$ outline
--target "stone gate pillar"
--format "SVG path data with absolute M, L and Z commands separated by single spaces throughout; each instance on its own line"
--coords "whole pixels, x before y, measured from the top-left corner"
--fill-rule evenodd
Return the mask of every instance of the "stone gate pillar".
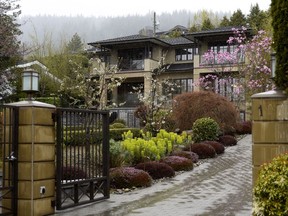
M 18 164 L 18 216 L 36 216 L 52 214 L 54 213 L 54 207 L 52 207 L 52 203 L 55 199 L 55 134 L 54 123 L 52 118 L 52 114 L 55 110 L 55 106 L 35 101 L 24 101 L 20 102 L 14 103 L 8 105 L 19 107 L 19 123 L 18 146 L 18 156 L 17 160 Z
M 252 135 L 253 141 L 252 152 L 253 174 L 253 184 L 255 184 L 258 177 L 259 170 L 261 165 L 265 163 L 269 162 L 275 157 L 288 151 L 288 98 L 286 94 L 282 91 L 276 90 L 270 91 L 252 95 L 252 118 L 253 122 L 252 127 Z

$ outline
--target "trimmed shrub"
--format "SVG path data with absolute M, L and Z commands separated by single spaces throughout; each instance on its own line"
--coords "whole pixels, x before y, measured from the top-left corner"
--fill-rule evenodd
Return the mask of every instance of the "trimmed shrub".
M 214 148 L 210 145 L 203 143 L 194 143 L 187 146 L 186 146 L 184 150 L 191 151 L 195 153 L 199 156 L 199 159 L 213 158 L 216 157 L 216 152 Z
M 177 156 L 167 156 L 163 158 L 159 161 L 165 163 L 172 167 L 175 171 L 188 171 L 193 169 L 193 164 L 192 160 L 183 157 Z
M 208 91 L 196 91 L 194 92 L 186 93 L 176 96 L 174 100 L 172 116 L 176 123 L 176 127 L 177 127 L 182 131 L 191 129 L 191 125 L 198 119 L 205 117 L 209 117 L 213 119 L 217 122 L 224 134 L 228 133 L 226 130 L 230 128 L 235 128 L 237 121 L 240 117 L 239 113 L 232 102 L 228 101 L 228 99 L 218 94 Z
M 225 147 L 228 146 L 233 146 L 237 144 L 237 141 L 235 137 L 231 135 L 223 135 L 219 137 L 218 140 L 218 141 L 224 145 Z
M 150 175 L 146 172 L 142 170 L 131 167 L 116 167 L 118 168 L 114 168 L 110 169 L 110 184 L 112 188 L 122 189 L 123 188 L 143 187 L 147 187 L 152 185 L 152 179 Z
M 113 123 L 109 125 L 110 129 L 115 129 L 122 128 L 126 128 L 125 124 L 119 123 L 115 122 L 117 123 Z
M 208 140 L 212 140 L 210 141 L 216 140 L 219 134 L 219 126 L 216 121 L 209 117 L 205 118 L 201 118 L 196 120 L 193 124 L 192 131 L 193 135 L 192 137 L 193 141 L 197 143 L 203 141 Z
M 126 121 L 123 119 L 118 118 L 116 119 L 112 122 L 112 124 L 117 123 L 121 123 L 126 126 Z
M 238 123 L 236 129 L 236 133 L 239 134 L 251 134 L 252 132 L 252 122 L 250 121 L 243 121 L 245 122 Z
M 188 159 L 192 160 L 193 163 L 197 163 L 199 161 L 199 157 L 196 153 L 189 151 L 185 151 L 179 150 L 177 151 L 173 151 L 171 154 L 171 156 L 177 156 L 184 157 Z
M 71 166 L 67 167 L 62 167 L 61 179 L 64 180 L 71 180 L 80 179 L 84 179 L 88 176 L 87 175 L 84 171 L 77 167 L 74 167 Z
M 154 179 L 158 179 L 167 177 L 171 177 L 175 176 L 175 172 L 172 167 L 165 163 L 155 162 L 157 161 L 150 161 L 152 162 L 147 162 L 138 164 L 134 167 L 137 169 L 140 169 L 145 171 L 149 173 L 150 176 Z
M 224 145 L 222 143 L 215 141 L 205 141 L 201 143 L 207 144 L 211 146 L 215 149 L 216 154 L 220 154 L 224 153 L 225 149 Z
M 255 186 L 253 190 L 253 197 L 254 195 L 253 204 L 253 215 L 257 215 L 280 216 L 288 215 L 288 154 L 284 154 L 277 157 L 273 159 L 271 163 L 265 164 L 261 167 L 257 181 Z
M 85 143 L 87 136 L 86 132 L 84 130 L 80 130 L 72 133 L 67 132 L 66 136 L 64 138 L 64 144 L 67 145 L 77 146 L 78 145 L 85 145 Z M 116 129 L 112 129 L 108 130 L 111 132 L 109 134 L 110 138 L 116 141 L 122 140 L 122 134 L 125 132 L 132 131 L 134 137 L 140 137 L 141 135 L 140 129 L 136 128 L 114 128 Z M 99 144 L 101 143 L 103 139 L 101 130 L 97 132 L 93 132 L 93 134 L 89 134 L 88 137 L 89 142 Z

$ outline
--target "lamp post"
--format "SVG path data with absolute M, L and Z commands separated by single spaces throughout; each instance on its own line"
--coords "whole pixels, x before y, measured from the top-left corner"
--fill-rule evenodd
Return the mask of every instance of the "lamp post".
M 32 95 L 37 92 L 39 91 L 39 74 L 38 72 L 31 69 L 27 69 L 22 72 L 22 91 L 27 93 L 28 95 L 28 99 L 29 101 L 33 100 Z

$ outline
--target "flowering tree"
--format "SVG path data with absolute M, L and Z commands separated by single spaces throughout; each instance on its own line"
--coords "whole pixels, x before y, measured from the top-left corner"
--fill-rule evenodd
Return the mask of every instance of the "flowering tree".
M 91 71 L 80 64 L 71 61 L 69 62 L 73 67 L 72 74 L 68 77 L 67 75 L 63 80 L 60 87 L 60 91 L 64 94 L 68 95 L 72 101 L 72 105 L 79 104 L 80 101 L 84 101 L 83 107 L 88 108 L 96 108 L 102 110 L 106 108 L 106 102 L 107 92 L 111 91 L 118 86 L 120 86 L 124 78 L 118 77 L 116 78 L 117 67 L 105 66 L 102 64 L 101 59 L 96 58 L 91 60 L 96 62 L 97 66 Z
M 162 72 L 165 71 L 164 60 L 164 56 L 159 62 L 158 66 L 152 73 L 152 77 L 146 78 L 150 84 L 151 87 L 149 93 L 143 94 L 143 86 L 134 88 L 138 95 L 139 101 L 140 99 L 141 104 L 135 112 L 135 117 L 139 118 L 146 131 L 151 132 L 152 135 L 156 135 L 163 127 L 167 122 L 169 116 L 172 111 L 172 96 L 177 90 L 179 86 L 175 83 L 168 79 L 159 81 L 159 77 Z M 165 90 L 165 94 L 163 93 Z
M 202 66 L 210 66 L 212 74 L 208 74 L 200 78 L 198 85 L 204 89 L 208 89 L 213 86 L 212 90 L 219 93 L 219 88 L 214 88 L 224 84 L 228 85 L 230 83 L 231 91 L 235 94 L 239 95 L 241 94 L 246 96 L 246 98 L 256 93 L 267 90 L 272 88 L 270 61 L 270 56 L 272 40 L 263 29 L 250 39 L 246 38 L 246 28 L 242 26 L 242 29 L 233 29 L 235 35 L 228 38 L 227 43 L 227 49 L 229 46 L 229 50 L 222 52 L 215 52 L 210 50 L 203 55 L 203 61 Z M 245 64 L 244 58 L 246 58 L 246 62 Z

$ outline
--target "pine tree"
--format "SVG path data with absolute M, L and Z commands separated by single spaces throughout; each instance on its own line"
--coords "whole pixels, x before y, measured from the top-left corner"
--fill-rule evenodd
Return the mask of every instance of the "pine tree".
M 82 51 L 83 51 L 83 47 L 84 45 L 82 41 L 80 36 L 76 33 L 72 36 L 72 37 L 70 41 L 68 42 L 67 47 L 67 51 L 70 53 L 78 53 Z
M 208 18 L 207 18 L 203 21 L 202 25 L 201 30 L 210 30 L 215 28 L 211 22 L 212 21 Z
M 264 26 L 267 25 L 267 14 L 263 11 L 259 9 L 259 7 L 258 2 L 255 6 L 251 6 L 250 13 L 247 18 L 247 20 L 250 26 L 251 27 L 255 30 L 257 31 L 262 30 L 266 27 Z
M 226 17 L 228 16 L 224 16 L 221 21 L 219 26 L 222 27 L 226 27 L 230 26 L 230 22 L 228 18 Z
M 230 18 L 230 25 L 232 26 L 236 26 L 240 27 L 242 26 L 246 26 L 247 22 L 245 15 L 244 15 L 240 9 L 239 9 L 235 12 L 234 12 Z

